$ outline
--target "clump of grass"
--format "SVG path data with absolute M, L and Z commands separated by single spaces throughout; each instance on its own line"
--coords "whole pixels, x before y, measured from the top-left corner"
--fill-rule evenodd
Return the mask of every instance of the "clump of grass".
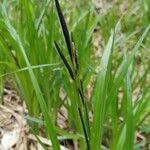
M 137 130 L 149 113 L 149 86 L 146 84 L 149 73 L 149 65 L 147 65 L 142 51 L 141 53 L 142 65 L 144 70 L 143 76 L 138 76 L 136 61 L 135 59 L 138 53 L 138 50 L 147 49 L 149 40 L 148 35 L 150 26 L 147 22 L 146 18 L 144 23 L 139 22 L 140 28 L 135 32 L 131 27 L 129 32 L 124 26 L 128 26 L 128 16 L 130 18 L 130 11 L 117 22 L 117 17 L 115 13 L 112 15 L 102 14 L 96 14 L 93 5 L 89 11 L 85 11 L 82 16 L 78 8 L 76 9 L 77 13 L 74 15 L 67 16 L 69 21 L 66 23 L 64 15 L 66 12 L 61 8 L 58 0 L 52 1 L 45 1 L 37 3 L 24 0 L 10 3 L 6 1 L 1 2 L 0 25 L 0 52 L 1 56 L 0 62 L 2 67 L 0 68 L 1 78 L 8 74 L 13 76 L 15 80 L 17 90 L 19 91 L 21 97 L 25 100 L 29 114 L 27 118 L 31 123 L 32 130 L 35 135 L 39 135 L 39 126 L 44 126 L 45 134 L 52 142 L 53 149 L 60 149 L 60 145 L 58 135 L 70 137 L 78 143 L 80 149 L 96 150 L 109 148 L 113 150 L 127 149 L 134 149 L 137 145 L 134 140 Z M 101 59 L 100 57 L 95 64 L 95 57 L 92 57 L 94 52 L 92 42 L 92 35 L 95 29 L 99 24 L 101 28 L 101 33 L 103 40 L 104 49 Z M 68 110 L 68 126 L 72 129 L 73 133 L 68 130 L 59 129 L 56 124 L 57 114 L 62 105 Z M 90 79 L 95 77 L 93 92 L 90 94 L 90 98 L 86 97 L 87 84 L 91 84 Z M 59 92 L 62 85 L 67 95 L 62 102 L 59 96 Z M 133 101 L 134 93 L 137 87 L 141 90 L 140 96 Z M 12 17 L 9 13 L 10 8 L 16 8 L 16 5 L 18 9 L 12 11 Z M 119 11 L 118 7 L 110 10 L 110 12 L 115 10 Z M 104 20 L 108 16 L 107 27 Z M 132 38 L 138 41 L 129 42 Z M 89 116 L 90 112 L 92 115 L 92 122 Z M 97 72 L 95 71 L 97 67 L 101 69 Z M 18 20 L 15 20 L 14 16 L 18 16 Z M 146 7 L 144 13 L 148 13 Z M 115 18 L 114 22 L 111 22 L 112 18 Z M 77 15 L 77 20 L 73 20 Z M 43 118 L 40 120 L 41 113 Z M 90 1 L 87 6 L 91 5 Z M 2 89 L 2 81 L 1 83 L 1 91 Z

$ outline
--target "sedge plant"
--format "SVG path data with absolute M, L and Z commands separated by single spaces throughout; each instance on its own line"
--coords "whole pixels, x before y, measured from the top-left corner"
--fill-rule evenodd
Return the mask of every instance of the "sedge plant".
M 61 149 L 61 141 L 72 140 L 76 144 L 75 149 L 88 150 L 98 150 L 102 149 L 121 150 L 127 149 L 129 150 L 138 149 L 138 145 L 135 141 L 136 133 L 146 119 L 149 114 L 150 106 L 149 100 L 150 96 L 149 85 L 144 83 L 149 82 L 149 72 L 150 68 L 145 57 L 150 53 L 144 50 L 148 50 L 150 24 L 148 20 L 149 16 L 148 7 L 148 2 L 144 1 L 144 12 L 136 17 L 131 21 L 132 13 L 132 7 L 137 5 L 142 1 L 138 0 L 135 4 L 129 0 L 132 5 L 126 13 L 118 22 L 117 18 L 118 6 L 116 5 L 109 10 L 101 14 L 97 13 L 91 1 L 87 2 L 78 0 L 73 8 L 72 2 L 67 5 L 56 0 L 31 1 L 25 0 L 9 1 L 5 0 L 0 3 L 0 37 L 0 94 L 2 93 L 3 85 L 3 80 L 7 75 L 12 76 L 15 82 L 16 89 L 20 95 L 21 99 L 25 101 L 28 111 L 27 119 L 31 128 L 37 139 L 46 150 L 48 148 L 37 138 L 41 131 L 39 130 L 42 125 L 46 137 L 52 142 L 52 148 L 55 150 Z M 96 31 L 103 38 L 102 45 L 102 56 L 97 58 L 95 56 L 94 46 L 92 42 L 93 34 L 98 26 L 101 28 L 100 32 Z M 67 110 L 68 129 L 61 129 L 57 123 L 57 114 L 62 106 Z M 142 76 L 138 72 L 136 59 L 140 54 L 141 64 L 144 69 Z M 92 87 L 92 92 L 87 97 L 87 86 Z M 135 96 L 134 92 L 140 88 L 140 96 Z M 63 88 L 65 96 L 62 100 L 60 93 Z M 135 31 L 133 30 L 137 23 L 141 28 Z M 65 8 L 69 9 L 71 6 L 73 11 L 68 12 Z M 142 21 L 137 22 L 141 17 L 140 15 L 144 16 Z M 119 0 L 118 4 L 123 3 Z

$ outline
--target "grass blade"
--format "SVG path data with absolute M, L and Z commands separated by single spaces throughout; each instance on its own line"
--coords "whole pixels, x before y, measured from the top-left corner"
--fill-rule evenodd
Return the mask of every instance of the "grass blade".
M 115 97 L 117 93 L 117 91 L 121 84 L 123 80 L 127 73 L 127 71 L 131 63 L 132 62 L 135 55 L 135 54 L 141 45 L 144 39 L 149 31 L 150 27 L 150 24 L 146 29 L 137 43 L 133 49 L 131 53 L 127 58 L 126 61 L 124 61 L 119 71 L 117 78 L 116 78 L 112 87 L 108 96 L 107 101 L 107 106 L 110 105 L 110 104 Z
M 44 123 L 47 130 L 47 133 L 52 142 L 53 148 L 57 150 L 59 150 L 60 149 L 58 140 L 56 134 L 54 126 L 51 120 L 51 118 L 49 114 L 48 109 L 43 96 L 42 92 L 40 88 L 37 80 L 31 66 L 28 58 L 26 54 L 26 52 L 23 46 L 19 36 L 16 32 L 12 25 L 10 23 L 8 19 L 7 19 L 6 23 L 6 27 L 8 30 L 8 32 L 20 50 L 24 59 L 25 62 L 28 68 L 28 70 L 31 80 L 33 87 L 37 96 L 37 99 L 40 105 L 44 118 Z M 3 9 L 5 9 L 4 6 Z
M 109 66 L 111 55 L 112 50 L 114 41 L 114 33 L 112 33 L 112 35 L 110 37 L 107 45 L 101 60 L 101 70 L 99 74 L 98 75 L 96 83 L 94 90 L 94 112 L 92 128 L 91 137 L 90 146 L 91 150 L 99 150 L 101 145 L 102 135 L 103 129 L 102 125 L 103 126 L 105 112 L 106 102 L 106 89 L 108 84 L 107 77 L 108 66 Z
M 134 137 L 134 129 L 133 118 L 133 114 L 132 99 L 132 94 L 130 74 L 131 70 L 130 68 L 126 76 L 125 81 L 125 91 L 126 107 L 126 119 L 125 117 L 126 125 L 126 139 L 125 144 L 127 149 L 133 149 Z

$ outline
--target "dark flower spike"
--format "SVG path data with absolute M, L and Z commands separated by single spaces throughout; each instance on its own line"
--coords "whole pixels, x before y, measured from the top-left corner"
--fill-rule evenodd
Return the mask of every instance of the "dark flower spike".
M 56 49 L 60 56 L 63 61 L 63 62 L 65 65 L 72 79 L 74 80 L 74 77 L 73 72 L 65 57 L 61 51 L 59 47 L 59 46 L 56 41 L 54 41 Z
M 72 62 L 73 62 L 72 48 L 71 43 L 70 37 L 66 22 L 65 21 L 61 8 L 59 3 L 58 0 L 55 0 L 55 3 L 58 15 L 60 22 L 62 28 L 66 43 L 69 54 Z
M 76 67 L 75 70 L 76 68 L 76 73 L 78 73 L 79 66 L 78 59 L 77 52 L 74 40 L 72 31 L 71 33 L 71 37 L 72 45 L 73 56 L 74 62 L 74 66 Z
M 79 85 L 78 90 L 80 97 L 82 101 L 83 106 L 85 110 L 85 114 L 88 127 L 88 133 L 90 136 L 90 132 L 89 128 L 90 130 L 89 120 L 87 107 L 84 99 L 83 84 L 82 80 L 79 78 L 79 83 L 80 87 Z M 78 74 L 79 65 L 78 61 L 77 52 L 75 45 L 74 38 L 73 39 L 73 34 L 71 31 L 71 38 L 73 50 L 73 58 L 75 65 L 73 66 L 77 66 L 75 68 L 75 73 Z

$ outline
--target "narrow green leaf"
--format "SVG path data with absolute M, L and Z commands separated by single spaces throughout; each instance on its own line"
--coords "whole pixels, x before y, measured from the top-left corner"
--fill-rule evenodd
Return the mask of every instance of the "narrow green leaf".
M 121 68 L 119 70 L 118 76 L 116 78 L 110 91 L 107 99 L 107 106 L 111 105 L 110 104 L 114 99 L 117 93 L 117 91 L 121 84 L 123 80 L 127 73 L 127 71 L 130 65 L 134 58 L 135 54 L 141 45 L 144 39 L 149 31 L 150 27 L 150 24 L 146 29 L 137 43 L 133 49 L 131 53 L 123 63 L 121 66 Z
M 127 75 L 126 74 L 125 85 L 125 93 L 126 105 L 127 103 L 126 108 L 126 116 L 125 120 L 126 122 L 126 142 L 125 140 L 126 149 L 132 150 L 133 149 L 134 137 L 134 131 L 133 114 L 132 99 L 132 93 L 131 95 L 132 91 L 131 86 L 130 72 L 131 72 L 129 68 Z
M 49 115 L 48 109 L 43 96 L 42 92 L 40 88 L 37 80 L 31 66 L 28 58 L 26 54 L 26 52 L 23 46 L 19 36 L 17 34 L 15 30 L 11 25 L 8 19 L 6 23 L 6 24 L 9 32 L 12 37 L 18 46 L 22 54 L 28 68 L 28 70 L 31 80 L 33 86 L 36 94 L 37 95 L 37 99 L 40 105 L 44 118 L 44 123 L 46 127 L 47 131 L 47 133 L 52 142 L 52 144 L 54 148 L 54 149 L 58 150 L 60 149 L 58 140 L 56 134 L 55 129 L 50 116 Z
M 107 45 L 101 60 L 101 65 L 100 63 L 101 70 L 97 77 L 96 86 L 95 84 L 94 93 L 94 104 L 93 121 L 91 134 L 91 138 L 90 145 L 91 150 L 99 150 L 101 146 L 102 135 L 103 131 L 103 127 L 105 111 L 106 103 L 106 94 L 107 90 L 106 89 L 108 84 L 107 77 L 108 66 L 109 66 L 111 55 L 112 50 L 114 41 L 114 33 L 112 33 L 110 37 Z

